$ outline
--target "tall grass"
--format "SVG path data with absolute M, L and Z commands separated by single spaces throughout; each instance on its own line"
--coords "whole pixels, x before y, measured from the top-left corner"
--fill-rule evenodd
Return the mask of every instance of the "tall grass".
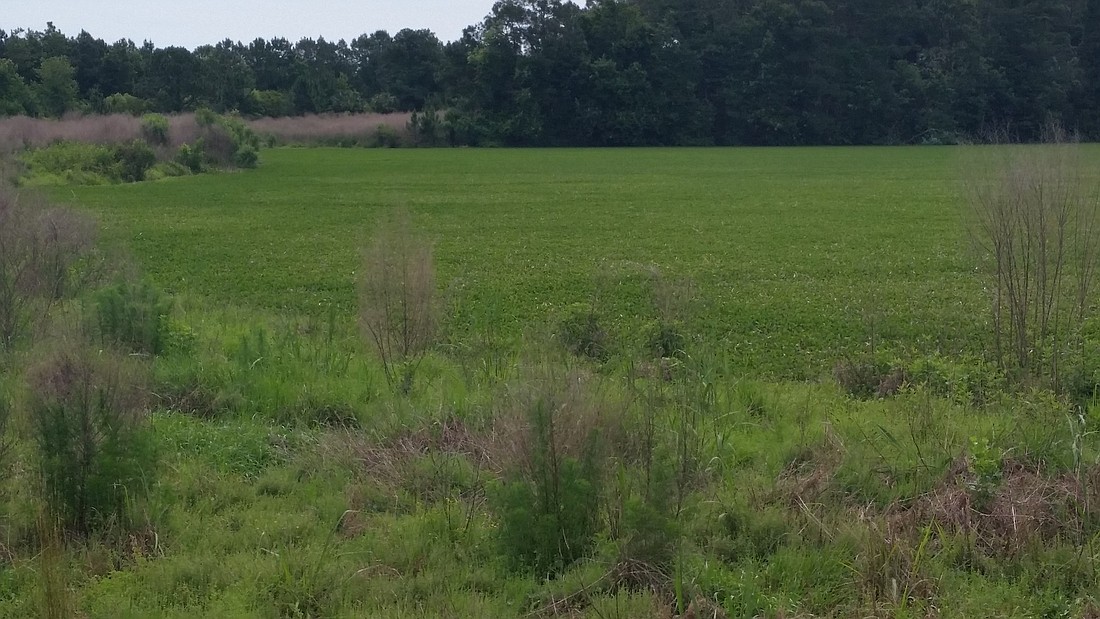
M 410 117 L 407 113 L 387 114 L 313 115 L 296 117 L 262 118 L 244 121 L 247 126 L 276 144 L 287 145 L 383 146 L 396 146 L 411 143 L 407 127 Z M 144 138 L 142 118 L 126 114 L 82 115 L 71 114 L 59 119 L 49 119 L 15 116 L 0 119 L 0 153 L 13 153 L 23 149 L 40 147 L 61 141 L 101 144 L 121 144 Z M 166 148 L 175 149 L 184 144 L 193 144 L 204 133 L 193 112 L 168 116 Z
M 311 115 L 296 117 L 264 118 L 247 121 L 250 128 L 262 135 L 269 136 L 276 144 L 291 145 L 383 146 L 392 146 L 410 142 L 407 127 L 411 115 L 406 113 L 376 114 L 367 113 L 344 115 Z

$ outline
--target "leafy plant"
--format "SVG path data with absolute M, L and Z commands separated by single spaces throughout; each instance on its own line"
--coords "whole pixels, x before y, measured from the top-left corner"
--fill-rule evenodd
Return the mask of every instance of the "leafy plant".
M 558 337 L 567 350 L 576 355 L 605 361 L 609 354 L 609 334 L 601 324 L 600 316 L 591 305 L 579 303 L 568 307 L 558 326 Z
M 113 356 L 76 346 L 54 352 L 27 373 L 31 392 L 29 411 L 33 426 L 44 499 L 52 514 L 69 530 L 83 535 L 105 527 L 120 526 L 125 529 L 131 524 L 132 508 L 145 494 L 148 481 L 155 473 L 155 452 L 146 428 L 144 402 L 145 392 L 140 380 L 141 368 Z
M 435 275 L 431 244 L 413 232 L 407 213 L 395 220 L 381 225 L 364 254 L 364 273 L 360 283 L 359 321 L 363 334 L 381 361 L 387 380 L 392 387 L 407 395 L 411 390 L 415 373 L 434 336 L 436 327 L 436 300 Z
M 141 133 L 145 140 L 150 144 L 161 146 L 166 146 L 169 142 L 169 123 L 167 118 L 160 114 L 145 114 L 141 120 Z
M 94 299 L 94 312 L 98 333 L 105 342 L 121 347 L 132 352 L 157 355 L 165 351 L 170 343 L 169 318 L 171 310 L 171 300 L 149 283 L 123 281 L 97 292 Z

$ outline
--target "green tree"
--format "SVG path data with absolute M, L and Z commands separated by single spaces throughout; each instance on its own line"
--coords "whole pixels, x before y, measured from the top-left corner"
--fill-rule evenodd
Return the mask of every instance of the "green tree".
M 12 115 L 27 114 L 33 111 L 33 105 L 30 90 L 18 73 L 14 64 L 8 59 L 0 58 L 0 115 Z
M 43 112 L 49 116 L 60 117 L 67 111 L 75 107 L 77 100 L 77 83 L 75 79 L 75 69 L 67 58 L 56 56 L 44 59 L 39 70 L 38 98 Z

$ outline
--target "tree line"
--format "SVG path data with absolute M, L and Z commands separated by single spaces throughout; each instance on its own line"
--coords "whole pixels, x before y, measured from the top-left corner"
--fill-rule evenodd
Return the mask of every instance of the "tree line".
M 205 107 L 255 116 L 279 116 L 320 113 L 417 111 L 414 128 L 435 141 L 452 144 L 529 146 L 880 144 L 941 143 L 1007 128 L 1021 139 L 1035 139 L 1050 120 L 1078 130 L 1085 138 L 1100 139 L 1100 0 L 596 0 L 583 6 L 559 0 L 500 0 L 482 22 L 466 28 L 459 39 L 444 43 L 428 30 L 379 31 L 350 40 L 261 38 L 245 44 L 228 40 L 190 50 L 124 40 L 109 44 L 84 31 L 70 38 L 49 24 L 44 31 L 0 31 L 0 114 L 60 115 L 71 110 L 91 112 L 177 112 Z

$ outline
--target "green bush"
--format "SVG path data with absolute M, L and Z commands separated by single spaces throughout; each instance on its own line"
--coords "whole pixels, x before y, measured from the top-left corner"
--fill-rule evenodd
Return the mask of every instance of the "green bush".
M 111 114 L 128 114 L 133 116 L 137 116 L 145 113 L 152 106 L 148 101 L 130 94 L 122 93 L 117 93 L 106 97 L 104 100 L 104 112 Z
M 179 164 L 187 169 L 192 173 L 201 173 L 204 167 L 203 162 L 203 153 L 201 148 L 197 148 L 187 144 L 182 144 L 178 150 L 176 156 L 175 161 Z
M 555 473 L 549 472 L 550 476 L 533 481 L 519 480 L 498 484 L 490 496 L 500 521 L 498 531 L 502 551 L 514 568 L 530 571 L 540 576 L 556 575 L 588 552 L 592 546 L 597 531 L 598 489 L 593 480 L 594 472 L 573 459 L 565 459 Z
M 82 534 L 117 526 L 128 528 L 155 471 L 155 455 L 144 412 L 145 390 L 140 380 L 141 370 L 130 361 L 78 346 L 58 351 L 27 373 L 31 395 L 29 407 L 37 450 L 43 498 L 52 513 L 67 530 Z
M 160 114 L 147 114 L 142 117 L 141 128 L 142 135 L 147 142 L 151 144 L 163 146 L 168 144 L 170 136 L 168 119 L 164 116 Z
M 190 175 L 192 172 L 189 168 L 176 161 L 167 161 L 156 164 L 146 172 L 146 180 L 151 181 L 155 181 L 170 178 Z
M 558 337 L 562 344 L 573 354 L 599 360 L 605 360 L 608 355 L 608 332 L 601 326 L 599 314 L 589 305 L 585 304 L 575 304 L 566 309 L 564 318 L 558 324 Z
M 111 146 L 76 142 L 58 142 L 45 147 L 28 151 L 21 156 L 26 169 L 22 182 L 27 185 L 77 184 L 91 185 L 124 182 L 139 182 L 145 179 L 147 172 L 156 164 L 156 155 L 148 144 L 140 139 L 128 143 Z
M 646 324 L 641 330 L 644 346 L 647 352 L 657 358 L 669 358 L 682 356 L 684 352 L 685 339 L 682 333 L 682 326 L 678 323 L 661 321 L 657 320 Z
M 238 148 L 233 157 L 235 166 L 241 168 L 255 168 L 258 164 L 258 150 L 252 146 L 246 144 Z
M 160 354 L 166 350 L 169 343 L 169 316 L 171 309 L 171 302 L 165 295 L 148 283 L 122 282 L 99 291 L 95 296 L 94 303 L 95 319 L 99 334 L 103 341 L 135 353 Z
M 26 168 L 25 179 L 30 185 L 73 182 L 84 184 L 104 184 L 116 181 L 121 178 L 121 167 L 115 150 L 108 146 L 75 142 L 58 142 L 49 146 L 28 151 L 21 156 Z
M 127 144 L 118 145 L 114 149 L 119 165 L 120 179 L 124 182 L 140 182 L 146 180 L 146 173 L 156 164 L 156 156 L 152 149 L 145 141 L 135 140 Z

